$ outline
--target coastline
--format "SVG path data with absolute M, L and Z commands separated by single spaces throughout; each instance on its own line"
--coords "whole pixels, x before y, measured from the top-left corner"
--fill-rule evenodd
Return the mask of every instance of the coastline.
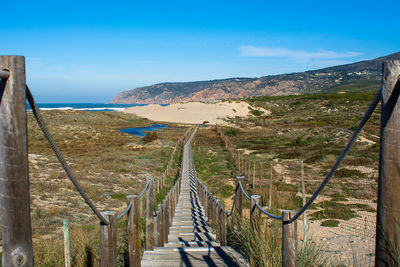
M 166 106 L 155 104 L 151 104 L 144 106 L 137 106 L 124 109 L 120 112 L 135 114 L 138 116 L 154 121 L 177 123 L 198 124 L 202 124 L 206 122 L 210 124 L 214 124 L 227 125 L 228 123 L 225 119 L 229 117 L 247 117 L 253 108 L 247 103 L 242 101 L 218 101 L 220 102 L 209 103 L 197 102 L 177 103 Z M 265 115 L 269 115 L 270 111 L 264 109 L 260 109 Z

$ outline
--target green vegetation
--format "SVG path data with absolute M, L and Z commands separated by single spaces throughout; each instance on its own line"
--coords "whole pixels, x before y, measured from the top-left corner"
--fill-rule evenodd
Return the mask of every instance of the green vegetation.
M 328 227 L 338 227 L 338 226 L 340 222 L 336 220 L 326 220 L 322 222 L 321 225 L 321 226 Z

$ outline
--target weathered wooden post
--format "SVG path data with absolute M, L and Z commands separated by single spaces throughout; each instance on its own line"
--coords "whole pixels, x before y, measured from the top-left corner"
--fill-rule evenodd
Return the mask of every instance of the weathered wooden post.
M 150 179 L 150 184 L 148 189 L 146 193 L 147 193 L 146 210 L 146 250 L 154 250 L 155 241 L 154 230 L 154 180 L 152 176 Z
M 239 187 L 235 193 L 236 202 L 235 206 L 235 210 L 234 214 L 240 218 L 242 217 L 242 198 L 243 196 L 240 187 Z M 242 183 L 244 179 L 244 176 L 237 176 L 236 179 L 236 187 L 238 187 L 240 181 L 241 184 Z
M 304 206 L 306 203 L 305 190 L 304 175 L 304 171 L 303 160 L 301 160 L 300 163 L 301 181 L 302 199 L 302 205 Z M 306 209 L 303 213 L 303 241 L 306 242 L 307 240 L 307 234 L 308 228 L 307 221 L 307 217 L 306 213 L 307 211 Z
M 0 56 L 0 93 L 0 174 L 0 210 L 2 226 L 3 266 L 34 266 L 32 243 L 32 238 L 30 208 L 29 177 L 28 172 L 27 131 L 26 108 L 26 88 L 25 57 L 21 56 Z
M 168 236 L 169 230 L 168 215 L 169 217 L 168 213 L 167 198 L 163 200 L 163 228 L 164 240 L 163 238 L 164 243 L 168 243 Z
M 70 245 L 70 241 L 69 226 L 69 222 L 66 218 L 64 221 L 63 219 L 64 245 L 64 251 L 65 267 L 71 267 L 71 262 Z
M 214 196 L 213 202 L 214 206 L 213 211 L 214 224 L 214 228 L 217 234 L 217 242 L 221 241 L 220 240 L 219 233 L 220 232 L 216 229 L 220 228 L 218 227 L 219 223 L 219 202 Z
M 157 215 L 157 222 L 158 222 L 157 226 L 158 238 L 158 242 L 157 246 L 162 247 L 164 246 L 164 240 L 163 223 L 163 206 L 162 204 L 158 204 L 158 209 L 159 213 Z
M 116 267 L 117 261 L 116 257 L 117 235 L 117 216 L 116 212 L 110 211 L 100 212 L 109 223 L 108 225 L 100 223 L 100 265 L 106 267 Z
M 258 235 L 260 220 L 260 211 L 256 205 L 260 203 L 261 196 L 257 195 L 252 195 L 250 201 L 250 250 L 252 251 L 251 255 L 255 255 L 254 251 L 257 245 L 254 241 L 254 236 Z M 250 257 L 250 262 L 252 262 L 254 258 Z M 252 265 L 256 265 L 253 262 Z
M 213 207 L 212 198 L 209 192 L 208 193 L 207 199 L 208 205 L 207 204 L 208 209 L 207 214 L 208 212 L 208 218 L 210 226 L 214 225 L 213 224 Z
M 156 214 L 154 218 L 154 229 L 155 243 L 155 247 L 160 247 L 160 231 L 159 226 L 161 225 L 160 222 L 161 219 L 160 214 L 160 210 L 156 210 L 155 213 Z
M 259 230 L 259 226 L 260 216 L 261 215 L 260 211 L 257 207 L 256 204 L 260 204 L 261 196 L 257 195 L 252 195 L 251 198 L 251 202 L 250 219 L 250 223 L 251 229 L 255 232 Z
M 273 170 L 272 161 L 270 164 L 270 175 L 269 186 L 268 203 L 268 209 L 271 209 L 272 195 L 272 184 L 273 174 Z
M 253 163 L 253 171 L 252 175 L 253 173 L 252 182 L 252 188 L 255 189 L 256 189 L 255 173 L 256 172 L 255 168 L 256 164 L 254 160 Z
M 282 223 L 282 267 L 296 267 L 297 255 L 297 220 L 289 224 L 288 221 L 295 215 L 296 211 L 287 210 L 283 210 L 282 213 L 283 220 Z
M 400 61 L 386 61 L 383 66 L 381 119 L 380 156 L 378 188 L 377 219 L 376 238 L 376 255 L 375 266 L 394 266 L 399 263 L 400 255 L 400 222 L 399 224 L 400 212 L 399 206 L 400 200 L 400 170 L 399 166 L 400 162 L 400 130 L 400 106 L 398 102 L 398 98 L 400 93 Z
M 259 164 L 259 194 L 262 195 L 262 172 L 263 174 L 262 169 L 263 163 L 260 161 Z
M 139 212 L 139 205 L 137 195 L 127 195 L 127 205 L 131 205 L 129 204 L 132 203 L 131 209 L 129 211 L 127 215 L 128 221 L 127 220 L 128 243 L 129 265 L 131 267 L 136 267 L 141 266 L 140 251 L 140 243 L 139 220 L 140 215 Z
M 223 246 L 227 245 L 226 244 L 226 215 L 224 212 L 222 207 L 220 207 L 219 210 L 219 226 L 220 244 Z

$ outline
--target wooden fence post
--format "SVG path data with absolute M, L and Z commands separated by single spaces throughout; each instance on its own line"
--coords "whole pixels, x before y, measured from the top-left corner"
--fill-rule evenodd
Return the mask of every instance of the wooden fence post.
M 219 231 L 217 230 L 219 227 L 219 202 L 214 196 L 213 202 L 214 206 L 213 210 L 214 214 L 213 213 L 214 223 L 214 227 L 217 237 L 217 242 L 221 241 L 220 240 Z
M 296 211 L 287 210 L 283 210 L 282 213 L 283 220 L 282 223 L 282 267 L 296 267 L 297 255 L 297 220 L 289 224 L 288 221 L 295 215 Z
M 239 187 L 235 193 L 236 202 L 235 207 L 235 216 L 242 217 L 242 200 L 243 196 L 240 188 Z M 238 185 L 240 181 L 242 183 L 244 179 L 244 176 L 237 176 L 236 179 L 236 188 Z
M 256 186 L 255 173 L 256 172 L 255 167 L 256 164 L 254 160 L 253 162 L 253 171 L 252 175 L 253 173 L 252 182 L 252 188 L 255 189 L 256 189 Z
M 168 234 L 169 230 L 168 217 L 168 213 L 167 198 L 163 200 L 163 228 L 164 240 L 163 238 L 164 243 L 168 243 Z
M 128 243 L 129 265 L 131 267 L 141 267 L 140 250 L 140 243 L 139 220 L 139 216 L 140 218 L 139 209 L 137 195 L 127 195 L 127 206 L 132 202 L 132 206 L 127 215 L 128 221 L 127 220 Z
M 250 201 L 250 249 L 252 252 L 250 258 L 251 265 L 256 265 L 252 262 L 253 260 L 252 255 L 254 255 L 254 250 L 257 245 L 254 241 L 254 236 L 258 235 L 260 219 L 260 211 L 255 204 L 259 204 L 260 202 L 261 197 L 258 195 L 252 195 Z
M 0 71 L 5 70 L 9 70 L 9 78 L 6 74 L 0 82 L 0 178 L 0 196 L 2 231 L 3 266 L 34 266 L 33 256 L 30 205 L 29 180 L 28 169 L 27 132 L 26 107 L 26 93 L 25 60 L 24 56 L 0 56 Z
M 223 247 L 224 246 L 226 245 L 226 215 L 223 211 L 222 207 L 220 207 L 219 210 L 219 227 L 220 243 Z
M 163 206 L 162 204 L 158 204 L 158 210 L 159 212 L 157 222 L 158 222 L 157 227 L 157 231 L 159 236 L 158 239 L 158 245 L 159 247 L 163 247 L 164 245 L 164 240 L 163 223 Z
M 64 251 L 65 267 L 71 267 L 71 260 L 70 247 L 70 243 L 69 226 L 69 222 L 66 218 L 65 220 L 63 220 L 64 239 Z
M 301 181 L 302 199 L 302 205 L 304 206 L 306 203 L 305 190 L 304 175 L 304 171 L 303 160 L 300 161 Z M 306 209 L 303 213 L 303 241 L 306 242 L 307 240 L 307 234 L 308 228 L 307 221 L 307 217 L 306 213 L 307 211 Z
M 259 227 L 259 223 L 260 217 L 261 214 L 259 209 L 256 206 L 256 204 L 260 204 L 261 196 L 257 195 L 252 195 L 251 197 L 251 201 L 250 220 L 250 224 L 252 231 L 258 231 Z
M 116 267 L 116 250 L 117 242 L 116 244 L 117 236 L 117 216 L 116 212 L 110 211 L 100 212 L 107 220 L 110 223 L 107 225 L 100 223 L 100 266 L 105 267 Z
M 268 209 L 271 209 L 272 195 L 272 184 L 273 174 L 273 170 L 272 161 L 270 164 L 270 177 L 269 186 L 268 203 Z
M 400 225 L 399 221 L 400 215 L 399 202 L 400 204 L 400 171 L 399 167 L 400 161 L 400 130 L 400 106 L 398 102 L 398 98 L 400 93 L 400 61 L 386 61 L 383 66 L 381 119 L 380 152 L 380 157 L 378 187 L 377 216 L 376 241 L 376 253 L 375 266 L 395 266 L 398 262 L 400 258 Z
M 151 176 L 150 180 L 150 184 L 148 189 L 146 193 L 147 193 L 146 210 L 146 250 L 154 250 L 155 241 L 154 230 L 154 180 Z

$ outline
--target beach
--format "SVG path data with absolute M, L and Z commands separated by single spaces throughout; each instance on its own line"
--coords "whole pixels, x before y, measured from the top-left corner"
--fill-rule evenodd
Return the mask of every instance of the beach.
M 166 106 L 162 106 L 157 104 L 152 104 L 145 106 L 138 106 L 124 109 L 122 112 L 127 113 L 132 113 L 137 115 L 154 121 L 179 123 L 200 124 L 205 123 L 227 125 L 228 123 L 225 119 L 229 117 L 247 117 L 253 108 L 248 103 L 239 101 L 218 101 L 220 102 L 207 103 L 199 102 L 177 103 Z M 270 111 L 258 108 L 256 109 L 262 111 L 264 115 L 269 115 Z

